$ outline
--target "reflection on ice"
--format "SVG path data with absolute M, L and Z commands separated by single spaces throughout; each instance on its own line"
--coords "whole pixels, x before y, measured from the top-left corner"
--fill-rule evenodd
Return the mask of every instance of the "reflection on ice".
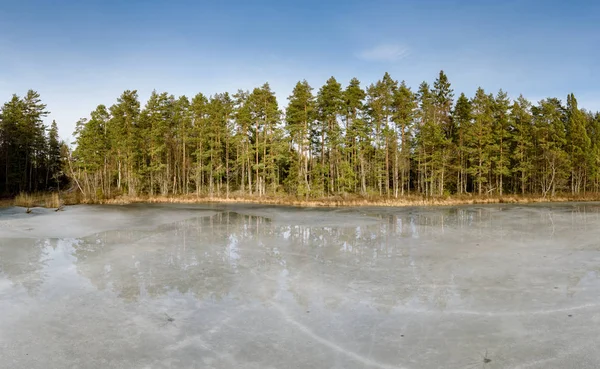
M 336 368 L 412 368 L 465 367 L 487 349 L 499 367 L 562 368 L 568 360 L 579 359 L 585 354 L 599 360 L 598 353 L 584 348 L 597 341 L 592 322 L 598 322 L 600 283 L 600 206 L 593 204 L 562 205 L 417 208 L 300 209 L 256 206 L 190 207 L 173 219 L 159 212 L 176 210 L 150 206 L 108 208 L 107 212 L 119 218 L 123 227 L 98 225 L 100 232 L 75 232 L 58 238 L 24 237 L 15 231 L 42 223 L 16 224 L 0 243 L 0 348 L 17 368 L 46 367 L 48 360 L 56 367 L 78 366 L 84 359 L 88 367 L 192 367 L 198 362 L 209 368 L 319 367 Z M 74 214 L 86 220 L 86 207 L 79 207 Z M 94 220 L 104 210 L 93 207 Z M 57 221 L 48 213 L 45 223 Z M 76 226 L 78 219 L 65 219 Z

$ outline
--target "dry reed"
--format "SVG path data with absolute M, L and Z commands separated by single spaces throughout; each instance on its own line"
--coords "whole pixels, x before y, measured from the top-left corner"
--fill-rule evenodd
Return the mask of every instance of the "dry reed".
M 441 197 L 428 197 L 416 195 L 401 196 L 397 198 L 378 196 L 349 196 L 327 197 L 315 199 L 307 199 L 284 195 L 260 197 L 236 194 L 227 197 L 219 196 L 176 195 L 168 196 L 161 195 L 149 196 L 119 196 L 108 199 L 100 199 L 82 196 L 79 192 L 65 192 L 60 194 L 55 193 L 37 193 L 31 194 L 21 193 L 15 197 L 12 202 L 5 202 L 4 206 L 9 205 L 28 207 L 40 206 L 50 208 L 57 208 L 62 205 L 87 204 L 115 204 L 120 205 L 136 203 L 179 203 L 183 204 L 204 203 L 243 203 L 310 207 L 367 206 L 401 207 L 412 206 L 445 206 L 506 203 L 519 204 L 551 202 L 590 201 L 600 201 L 600 193 L 589 193 L 585 195 L 559 195 L 552 197 L 546 197 L 531 195 L 482 196 L 470 195 L 457 195 Z
M 121 196 L 111 199 L 104 200 L 99 203 L 109 204 L 154 203 L 246 203 L 314 207 L 363 206 L 384 206 L 395 207 L 418 206 L 443 206 L 485 204 L 497 204 L 504 203 L 519 204 L 553 202 L 584 201 L 600 201 L 600 193 L 581 196 L 564 195 L 551 197 L 514 195 L 498 197 L 490 197 L 462 195 L 442 197 L 429 197 L 410 195 L 396 198 L 376 197 L 334 197 L 315 199 L 301 199 L 290 196 L 255 197 L 247 196 L 234 196 L 226 197 L 185 195 L 175 196 Z
M 21 192 L 14 198 L 13 203 L 14 206 L 27 207 L 27 208 L 36 207 L 57 208 L 61 206 L 61 202 L 59 193 L 55 192 L 51 193 L 34 193 L 30 194 Z

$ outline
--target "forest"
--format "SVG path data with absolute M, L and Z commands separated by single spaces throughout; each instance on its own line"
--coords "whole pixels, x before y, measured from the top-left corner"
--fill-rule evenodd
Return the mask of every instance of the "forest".
M 42 103 L 39 93 L 30 89 L 24 97 L 13 95 L 9 102 L 4 103 L 0 111 L 0 195 L 7 196 L 23 192 L 29 193 L 41 191 L 60 190 L 60 182 L 67 183 L 67 179 L 62 170 L 65 159 L 68 155 L 64 145 L 60 140 L 57 125 L 54 120 L 48 129 L 42 120 L 50 113 L 46 109 L 46 105 Z
M 8 195 L 23 192 L 51 190 L 67 184 L 87 198 L 97 200 L 120 196 L 162 196 L 185 195 L 224 197 L 237 196 L 265 197 L 283 195 L 303 199 L 353 195 L 392 198 L 414 195 L 430 197 L 468 194 L 480 196 L 529 195 L 552 197 L 559 193 L 577 195 L 600 192 L 600 115 L 579 107 L 573 94 L 568 95 L 565 102 L 553 97 L 532 103 L 522 96 L 512 99 L 502 90 L 492 94 L 479 87 L 470 98 L 464 93 L 456 96 L 445 73 L 441 71 L 432 85 L 424 81 L 415 90 L 385 73 L 381 79 L 364 87 L 355 77 L 344 87 L 332 76 L 317 91 L 305 80 L 297 82 L 282 108 L 268 83 L 249 91 L 226 92 L 207 96 L 200 93 L 190 98 L 154 91 L 143 107 L 136 90 L 126 90 L 111 106 L 99 105 L 89 116 L 78 121 L 71 146 L 60 142 L 55 121 L 48 129 L 42 121 L 48 113 L 38 94 L 30 90 L 23 99 L 15 95 L 2 108 L 0 116 L 0 192 Z

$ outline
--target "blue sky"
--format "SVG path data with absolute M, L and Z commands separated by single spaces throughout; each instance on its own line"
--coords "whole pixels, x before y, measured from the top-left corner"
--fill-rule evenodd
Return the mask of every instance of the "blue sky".
M 513 0 L 502 1 L 472 0 L 373 1 L 335 0 L 274 1 L 268 0 L 242 1 L 128 1 L 0 0 L 0 101 L 7 101 L 13 93 L 23 94 L 30 88 L 39 91 L 51 112 L 49 119 L 57 119 L 62 137 L 69 138 L 78 118 L 85 117 L 99 104 L 111 105 L 124 89 L 137 89 L 143 104 L 153 89 L 186 96 L 254 88 L 268 80 L 283 105 L 297 80 L 306 79 L 317 90 L 332 74 L 345 86 L 351 77 L 358 77 L 364 85 L 376 81 L 387 71 L 395 79 L 404 80 L 415 89 L 422 80 L 432 82 L 441 68 L 446 72 L 455 90 L 471 96 L 479 85 L 491 93 L 503 88 L 512 98 L 522 94 L 534 101 L 554 95 L 564 100 L 567 93 L 574 92 L 582 107 L 600 111 L 600 1 Z

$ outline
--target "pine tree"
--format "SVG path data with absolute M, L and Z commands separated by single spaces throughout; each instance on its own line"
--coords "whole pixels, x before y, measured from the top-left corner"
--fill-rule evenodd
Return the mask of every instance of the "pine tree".
M 316 103 L 318 127 L 317 128 L 321 146 L 319 152 L 322 170 L 325 176 L 322 180 L 328 194 L 337 192 L 337 183 L 340 177 L 339 173 L 340 155 L 339 148 L 342 143 L 342 133 L 338 121 L 339 116 L 342 114 L 343 104 L 343 99 L 341 86 L 334 77 L 330 77 L 318 92 Z M 325 165 L 327 161 L 329 165 Z
M 570 158 L 571 168 L 571 193 L 577 194 L 584 190 L 588 172 L 592 165 L 591 142 L 586 129 L 587 124 L 587 120 L 585 115 L 578 107 L 577 101 L 574 95 L 570 94 L 567 98 L 567 134 L 568 150 Z
M 431 125 L 426 125 L 432 145 L 432 168 L 437 168 L 435 175 L 438 182 L 436 186 L 439 195 L 443 195 L 444 191 L 445 181 L 447 180 L 446 173 L 451 157 L 450 153 L 455 151 L 452 141 L 455 129 L 451 114 L 453 103 L 453 91 L 447 77 L 443 71 L 440 71 L 438 78 L 434 81 L 434 87 L 431 93 L 433 97 L 433 110 L 434 117 Z
M 366 123 L 362 117 L 364 106 L 365 92 L 360 86 L 360 81 L 356 78 L 352 78 L 343 93 L 344 105 L 343 110 L 344 120 L 346 128 L 346 147 L 352 173 L 358 173 L 358 180 L 355 180 L 355 192 L 359 192 L 365 196 L 367 192 L 366 177 L 366 155 L 367 149 L 370 145 L 370 138 Z M 360 191 L 356 190 L 357 183 L 360 182 Z
M 589 178 L 592 184 L 590 190 L 597 192 L 600 190 L 600 170 L 597 168 L 600 168 L 600 113 L 592 114 L 591 112 L 587 112 L 586 116 L 587 120 L 587 134 L 591 141 L 590 156 L 590 169 Z
M 443 132 L 440 125 L 437 125 L 435 121 L 435 114 L 434 99 L 429 86 L 425 81 L 419 87 L 417 94 L 418 102 L 418 110 L 417 114 L 418 126 L 418 130 L 416 136 L 416 148 L 418 179 L 418 190 L 427 196 L 433 195 L 435 190 L 436 174 L 439 169 L 436 165 L 440 162 L 438 144 L 443 141 Z
M 176 125 L 175 129 L 176 141 L 176 153 L 174 153 L 176 166 L 177 180 L 179 192 L 187 195 L 189 192 L 191 161 L 190 154 L 191 150 L 190 148 L 192 128 L 192 121 L 191 104 L 189 100 L 186 96 L 180 96 L 175 103 L 175 117 Z M 227 189 L 229 189 L 229 168 L 227 165 Z M 226 143 L 228 153 L 228 140 Z
M 91 114 L 91 119 L 82 118 L 78 121 L 74 133 L 76 148 L 72 155 L 77 171 L 77 180 L 84 195 L 94 198 L 101 198 L 111 195 L 111 175 L 109 153 L 110 148 L 107 130 L 107 124 L 110 117 L 105 105 L 99 105 Z
M 61 144 L 59 136 L 57 123 L 53 119 L 49 130 L 47 139 L 48 143 L 45 188 L 53 187 L 54 188 L 59 186 L 61 178 L 60 177 L 62 167 Z
M 243 194 L 245 191 L 247 182 L 248 194 L 252 196 L 252 155 L 251 151 L 252 143 L 252 128 L 253 124 L 252 119 L 249 102 L 249 92 L 240 90 L 233 96 L 234 102 L 234 110 L 233 115 L 236 123 L 235 142 L 237 142 L 239 154 L 237 158 L 237 164 L 240 169 L 240 189 Z
M 482 88 L 479 87 L 472 101 L 472 115 L 473 119 L 472 123 L 465 131 L 465 138 L 468 156 L 469 166 L 467 173 L 473 176 L 478 195 L 482 195 L 484 187 L 489 181 L 489 177 L 491 166 L 491 154 L 490 149 L 493 142 L 492 130 L 493 122 L 493 97 L 486 94 Z
M 2 156 L 4 167 L 2 173 L 4 178 L 3 185 L 3 194 L 13 194 L 17 192 L 25 190 L 22 179 L 22 174 L 25 169 L 24 167 L 25 157 L 27 154 L 23 147 L 24 142 L 20 135 L 20 122 L 23 116 L 23 105 L 22 101 L 17 95 L 13 95 L 11 100 L 3 105 L 2 110 L 0 132 L 2 140 Z
M 281 113 L 278 108 L 278 104 L 275 95 L 271 90 L 269 84 L 265 83 L 261 88 L 255 88 L 248 98 L 249 110 L 251 118 L 254 124 L 254 129 L 253 133 L 255 162 L 254 167 L 256 193 L 260 196 L 265 195 L 267 190 L 267 181 L 270 180 L 271 187 L 274 193 L 278 184 L 276 176 L 277 172 L 275 166 L 275 153 L 273 143 L 273 138 L 280 122 Z
M 495 186 L 500 196 L 504 194 L 504 178 L 510 176 L 510 155 L 509 151 L 511 134 L 509 130 L 509 113 L 510 101 L 507 94 L 504 91 L 500 90 L 494 100 L 493 105 L 494 124 L 493 129 L 493 143 L 492 147 L 494 152 L 491 158 L 493 169 L 493 173 L 495 177 Z
M 43 167 L 46 148 L 46 138 L 45 134 L 46 128 L 43 123 L 43 119 L 49 112 L 46 111 L 46 105 L 42 103 L 39 93 L 30 89 L 23 99 L 23 116 L 19 125 L 22 146 L 25 151 L 25 169 L 23 176 L 24 187 L 29 192 L 40 190 L 41 180 L 45 177 L 45 173 L 38 171 Z M 43 173 L 44 177 L 39 175 Z
M 367 90 L 367 108 L 369 118 L 368 123 L 370 124 L 374 139 L 373 141 L 375 153 L 374 163 L 377 186 L 380 195 L 385 194 L 389 196 L 390 182 L 390 148 L 398 146 L 394 144 L 395 139 L 394 132 L 391 126 L 392 122 L 394 97 L 397 86 L 397 82 L 392 79 L 390 75 L 386 72 L 381 80 L 376 83 L 369 86 Z
M 192 99 L 190 108 L 191 112 L 193 141 L 195 142 L 195 149 L 193 155 L 196 161 L 193 171 L 195 178 L 196 195 L 199 196 L 202 191 L 203 193 L 205 182 L 205 159 L 204 150 L 206 150 L 206 142 L 205 144 L 208 126 L 208 100 L 203 94 L 199 93 Z
M 120 192 L 124 183 L 129 195 L 136 195 L 137 170 L 136 166 L 138 157 L 139 140 L 140 136 L 137 127 L 140 111 L 140 104 L 138 98 L 137 90 L 127 90 L 117 99 L 117 103 L 110 107 L 111 118 L 108 124 L 108 128 L 111 144 L 110 144 L 117 161 L 117 188 Z
M 205 133 L 205 140 L 204 161 L 207 162 L 208 186 L 209 195 L 220 195 L 223 187 L 223 181 L 227 176 L 228 163 L 227 140 L 230 135 L 229 128 L 229 121 L 233 112 L 233 102 L 227 93 L 216 94 L 210 98 L 207 107 L 207 125 Z
M 415 112 L 417 108 L 417 103 L 416 96 L 406 84 L 402 81 L 399 88 L 395 91 L 394 98 L 394 110 L 393 120 L 395 124 L 395 128 L 400 137 L 400 151 L 396 150 L 396 154 L 394 174 L 394 196 L 398 198 L 398 182 L 402 196 L 410 191 L 410 164 L 411 146 L 412 128 L 415 118 Z M 400 180 L 397 179 L 400 174 Z
M 143 148 L 144 166 L 140 173 L 146 177 L 147 189 L 151 196 L 158 192 L 163 195 L 167 195 L 169 181 L 167 175 L 167 142 L 169 138 L 169 122 L 172 116 L 173 98 L 166 93 L 159 93 L 153 91 L 140 115 L 140 142 Z
M 559 100 L 555 98 L 551 98 L 540 101 L 539 105 L 532 108 L 534 123 L 534 138 L 537 144 L 536 153 L 539 182 L 541 186 L 541 192 L 545 198 L 548 194 L 554 196 L 557 189 L 561 189 L 565 184 L 568 178 L 568 156 L 564 149 L 566 145 L 566 135 L 564 123 L 565 118 L 564 114 L 565 110 Z
M 311 154 L 310 145 L 310 133 L 313 128 L 315 113 L 315 100 L 312 94 L 312 89 L 306 80 L 297 83 L 292 93 L 288 98 L 289 104 L 286 110 L 286 127 L 290 138 L 292 149 L 296 154 L 294 158 L 294 166 L 295 176 L 290 176 L 288 187 L 299 196 L 307 197 L 310 193 L 309 168 L 309 163 Z
M 518 174 L 515 183 L 518 183 L 519 192 L 523 195 L 526 193 L 526 188 L 529 180 L 532 176 L 533 172 L 533 131 L 531 109 L 531 103 L 521 95 L 512 105 L 510 118 L 513 132 L 512 136 L 513 148 L 512 146 L 513 173 Z
M 46 105 L 42 103 L 39 93 L 30 89 L 23 99 L 14 94 L 11 100 L 3 105 L 0 115 L 0 153 L 3 159 L 4 169 L 0 175 L 3 180 L 3 193 L 8 194 L 14 194 L 21 191 L 30 192 L 46 189 L 48 185 L 46 178 L 47 174 L 49 144 L 43 119 L 47 116 Z
M 452 116 L 453 124 L 455 128 L 455 132 L 453 137 L 453 141 L 457 151 L 457 160 L 456 164 L 457 180 L 457 193 L 461 194 L 467 192 L 468 177 L 467 172 L 467 161 L 466 134 L 471 124 L 472 116 L 472 111 L 471 103 L 464 93 L 461 93 L 458 99 Z

